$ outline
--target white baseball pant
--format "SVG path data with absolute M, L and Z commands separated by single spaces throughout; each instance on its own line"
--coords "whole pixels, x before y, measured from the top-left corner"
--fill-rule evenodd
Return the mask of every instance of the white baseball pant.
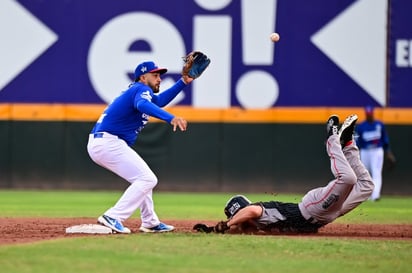
M 365 149 L 361 149 L 360 154 L 361 159 L 363 163 L 370 173 L 375 187 L 370 198 L 372 200 L 376 200 L 380 198 L 382 185 L 382 172 L 384 160 L 384 151 L 382 147 L 377 147 L 375 148 Z
M 326 146 L 328 154 L 330 158 L 331 170 L 335 178 L 324 187 L 317 188 L 310 191 L 302 198 L 302 202 L 298 203 L 303 216 L 307 219 L 312 217 L 320 223 L 329 223 L 333 221 L 337 218 L 347 213 L 369 198 L 373 189 L 373 185 L 372 180 L 368 172 L 360 160 L 358 147 L 353 143 L 343 148 L 342 151 L 339 136 L 333 134 L 327 141 Z
M 159 224 L 160 222 L 158 217 L 154 210 L 154 205 L 152 195 L 152 191 L 158 182 L 156 176 L 144 160 L 130 147 L 121 139 L 114 135 L 104 132 L 96 134 L 90 134 L 87 149 L 90 156 L 95 163 L 111 171 L 124 179 L 130 183 L 130 185 L 123 194 L 114 206 L 108 209 L 104 214 L 122 222 L 129 218 L 139 207 L 143 227 L 151 228 Z

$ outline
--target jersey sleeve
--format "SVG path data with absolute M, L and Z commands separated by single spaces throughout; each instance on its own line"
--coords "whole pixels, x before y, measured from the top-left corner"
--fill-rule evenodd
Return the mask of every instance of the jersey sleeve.
M 389 138 L 384 124 L 382 122 L 381 124 L 381 136 L 382 146 L 385 151 L 389 150 Z
M 150 116 L 152 116 L 170 123 L 174 117 L 173 115 L 160 108 L 151 102 L 147 100 L 143 99 L 141 99 L 137 101 L 136 108 L 141 112 L 146 114 Z
M 186 85 L 181 78 L 180 80 L 176 82 L 173 86 L 165 90 L 158 95 L 154 95 L 152 99 L 153 103 L 160 107 L 163 107 L 170 103 L 180 92 Z
M 357 146 L 362 149 L 365 146 L 363 138 L 363 123 L 362 123 L 355 127 L 355 141 Z

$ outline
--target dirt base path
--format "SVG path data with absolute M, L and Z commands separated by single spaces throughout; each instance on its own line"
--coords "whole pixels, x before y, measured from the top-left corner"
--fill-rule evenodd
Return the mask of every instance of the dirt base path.
M 96 219 L 92 218 L 0 218 L 1 223 L 0 228 L 0 245 L 27 243 L 45 240 L 83 236 L 125 236 L 123 235 L 88 235 L 66 234 L 65 229 L 70 226 L 82 224 L 92 224 L 96 223 Z M 346 224 L 332 223 L 320 229 L 317 234 L 303 235 L 289 235 L 294 236 L 337 237 L 359 238 L 374 239 L 388 239 L 393 240 L 395 239 L 412 240 L 412 225 L 370 224 Z M 192 230 L 193 225 L 201 221 L 181 221 L 165 220 L 165 222 L 176 227 L 174 232 L 189 233 L 196 232 Z M 138 228 L 140 225 L 140 220 L 127 220 L 124 225 L 132 229 L 132 233 L 139 233 Z M 253 234 L 275 236 L 281 234 L 276 232 L 268 233 L 259 233 Z M 205 224 L 212 225 L 216 222 L 204 221 Z

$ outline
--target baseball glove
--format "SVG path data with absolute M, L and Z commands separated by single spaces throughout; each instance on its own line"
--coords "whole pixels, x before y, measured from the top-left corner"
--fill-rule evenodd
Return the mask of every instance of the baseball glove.
M 225 233 L 225 231 L 230 229 L 231 228 L 227 225 L 227 221 L 221 221 L 219 222 L 218 222 L 214 228 L 214 231 L 217 233 Z
M 206 224 L 198 223 L 193 226 L 193 230 L 195 230 L 199 232 L 210 233 L 213 231 L 214 231 L 214 227 L 207 226 Z
M 227 225 L 227 221 L 220 221 L 214 226 L 209 226 L 205 224 L 201 223 L 196 224 L 193 226 L 193 230 L 195 230 L 199 232 L 209 233 L 213 232 L 218 233 L 225 233 L 225 231 L 230 229 L 231 228 Z
M 184 57 L 183 56 L 184 65 L 182 70 L 182 74 L 183 76 L 187 76 L 194 79 L 198 78 L 206 69 L 209 65 L 211 61 L 205 54 L 199 51 L 192 51 Z

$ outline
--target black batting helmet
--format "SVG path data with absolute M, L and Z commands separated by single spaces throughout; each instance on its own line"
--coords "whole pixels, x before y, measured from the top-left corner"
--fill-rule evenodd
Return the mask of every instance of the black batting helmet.
M 227 202 L 224 209 L 224 212 L 228 219 L 233 217 L 239 210 L 251 204 L 251 202 L 249 199 L 242 195 L 236 195 L 232 197 L 227 201 Z

